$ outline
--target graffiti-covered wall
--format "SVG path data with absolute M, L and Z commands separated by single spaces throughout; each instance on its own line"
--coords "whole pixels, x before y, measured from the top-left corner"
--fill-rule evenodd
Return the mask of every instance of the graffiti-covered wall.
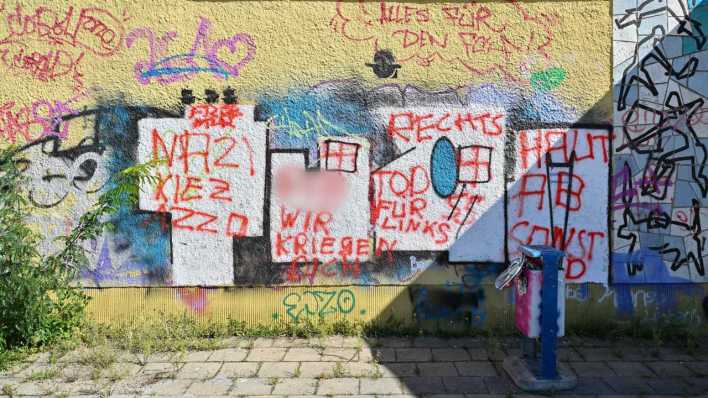
M 708 282 L 704 227 L 707 210 L 708 178 L 706 169 L 708 134 L 708 120 L 703 120 L 708 92 L 708 3 L 694 0 L 669 2 L 655 1 L 616 1 L 613 14 L 614 27 L 613 104 L 615 136 L 611 201 L 614 231 L 613 262 L 615 267 L 612 280 L 617 283 L 661 283 Z
M 436 3 L 373 1 L 222 1 L 97 2 L 74 0 L 63 2 L 0 2 L 0 85 L 0 145 L 16 145 L 29 180 L 27 187 L 34 227 L 46 236 L 41 250 L 55 250 L 55 237 L 66 234 L 103 191 L 114 183 L 110 176 L 130 165 L 158 160 L 155 181 L 142 186 L 138 206 L 124 206 L 112 219 L 115 227 L 87 246 L 91 258 L 79 281 L 85 287 L 165 288 L 195 312 L 208 311 L 211 291 L 193 287 L 261 288 L 265 299 L 243 293 L 239 305 L 259 307 L 274 300 L 279 304 L 262 310 L 274 319 L 321 315 L 373 317 L 392 301 L 370 292 L 363 308 L 362 289 L 387 289 L 388 298 L 403 295 L 409 312 L 419 319 L 467 318 L 483 323 L 489 283 L 524 244 L 549 244 L 565 251 L 564 278 L 582 290 L 594 282 L 612 290 L 619 284 L 706 283 L 703 255 L 705 240 L 701 222 L 708 184 L 702 115 L 708 60 L 705 49 L 708 8 L 697 1 L 506 1 Z

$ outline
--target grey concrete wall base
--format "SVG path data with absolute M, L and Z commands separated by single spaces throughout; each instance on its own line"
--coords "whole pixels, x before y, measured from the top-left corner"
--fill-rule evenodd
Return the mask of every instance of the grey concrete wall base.
M 538 378 L 536 374 L 537 369 L 532 369 L 532 367 L 539 367 L 517 356 L 509 356 L 503 362 L 503 367 L 517 386 L 523 390 L 528 391 L 544 391 L 555 390 L 553 391 L 572 389 L 577 385 L 577 377 L 568 367 L 563 364 L 558 363 L 558 378 L 551 380 Z

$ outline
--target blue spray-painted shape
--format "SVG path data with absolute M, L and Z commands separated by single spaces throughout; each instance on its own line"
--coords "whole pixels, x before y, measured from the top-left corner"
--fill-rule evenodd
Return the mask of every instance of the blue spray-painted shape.
M 257 100 L 262 113 L 262 117 L 272 119 L 271 132 L 271 144 L 273 148 L 283 148 L 294 149 L 309 148 L 311 157 L 316 158 L 317 154 L 317 141 L 318 137 L 351 135 L 358 136 L 368 136 L 375 137 L 375 119 L 370 113 L 363 101 L 352 100 L 330 90 L 308 90 L 292 89 L 285 95 L 263 95 Z
M 698 26 L 694 25 L 693 29 L 696 36 L 693 37 L 689 36 L 682 36 L 683 55 L 686 55 L 704 50 L 706 49 L 705 42 L 701 42 L 696 38 L 702 37 L 701 33 L 706 34 L 708 27 L 708 1 L 704 0 L 702 1 L 692 0 L 687 3 L 690 9 L 689 18 L 697 23 Z
M 169 232 L 163 229 L 162 223 L 152 214 L 136 212 L 132 206 L 123 204 L 109 220 L 114 227 L 110 238 L 116 242 L 116 246 L 130 250 L 130 259 L 122 264 L 111 264 L 110 268 L 105 260 L 93 273 L 92 278 L 97 282 L 121 281 L 128 284 L 155 283 L 166 283 L 169 276 L 171 245 Z M 96 130 L 103 144 L 111 148 L 111 157 L 107 159 L 109 174 L 114 175 L 127 167 L 135 164 L 134 154 L 138 143 L 130 132 L 136 133 L 136 120 L 149 114 L 148 109 L 109 106 L 105 108 L 100 108 L 96 121 Z M 106 186 L 106 189 L 115 188 L 115 182 L 112 178 Z M 127 277 L 120 274 L 127 275 L 134 274 L 143 275 L 138 277 Z M 126 196 L 124 203 L 129 203 Z
M 442 197 L 449 197 L 455 191 L 458 177 L 458 172 L 455 148 L 451 141 L 444 136 L 436 141 L 432 151 L 430 168 L 431 172 L 431 181 L 434 189 L 437 194 Z

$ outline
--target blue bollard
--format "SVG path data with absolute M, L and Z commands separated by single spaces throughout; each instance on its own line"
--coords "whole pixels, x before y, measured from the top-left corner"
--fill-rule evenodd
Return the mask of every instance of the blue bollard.
M 556 379 L 558 376 L 557 367 L 557 351 L 558 319 L 559 315 L 558 308 L 558 273 L 562 259 L 563 253 L 557 250 L 544 248 L 542 251 L 543 267 L 543 282 L 541 290 L 542 296 L 541 325 L 541 351 L 540 366 L 541 370 L 540 375 L 542 379 Z

